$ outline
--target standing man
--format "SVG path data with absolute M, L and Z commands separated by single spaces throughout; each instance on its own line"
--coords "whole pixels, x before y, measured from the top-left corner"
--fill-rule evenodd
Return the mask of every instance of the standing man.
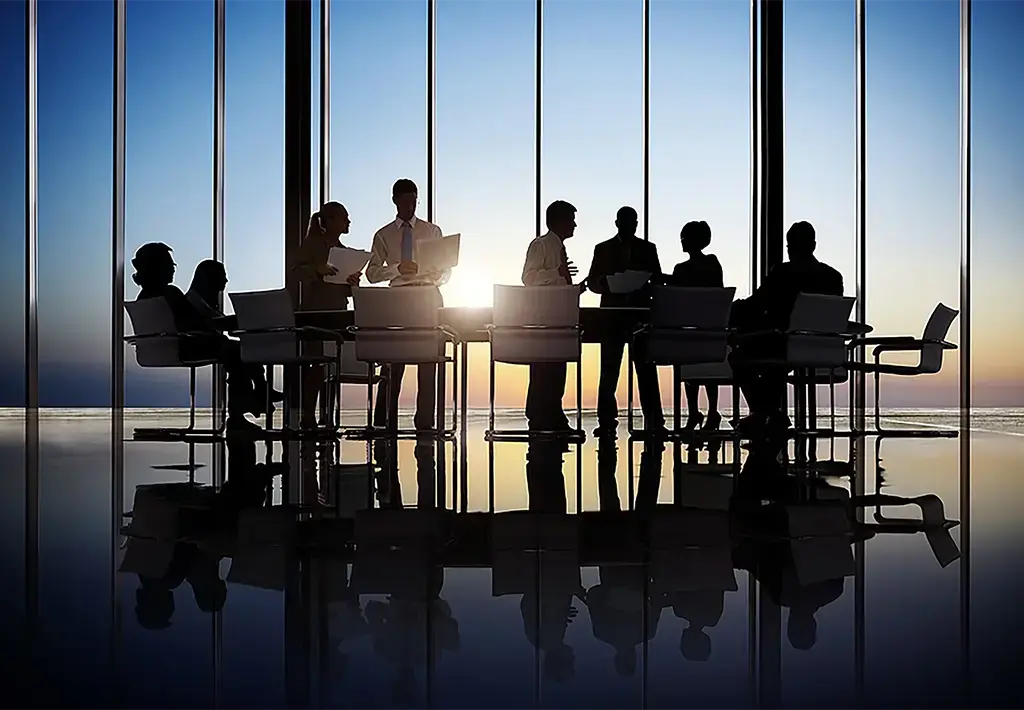
M 624 206 L 618 210 L 616 220 L 617 234 L 612 238 L 596 245 L 587 283 L 590 289 L 601 296 L 601 307 L 650 307 L 651 299 L 650 284 L 632 293 L 619 294 L 610 292 L 607 276 L 629 270 L 650 272 L 654 281 L 661 275 L 660 263 L 655 245 L 636 236 L 638 217 L 635 208 Z M 620 339 L 601 342 L 600 375 L 598 397 L 598 427 L 593 434 L 598 437 L 615 438 L 618 412 L 616 394 L 627 333 L 622 333 Z M 644 417 L 644 429 L 648 434 L 661 435 L 665 431 L 656 366 L 644 360 L 641 344 L 633 349 L 632 365 L 636 372 L 641 405 Z
M 443 304 L 438 287 L 446 283 L 450 276 L 450 268 L 443 271 L 421 271 L 416 261 L 416 245 L 422 241 L 442 238 L 439 227 L 415 216 L 419 190 L 413 181 L 404 178 L 394 182 L 392 198 L 397 214 L 396 219 L 379 229 L 374 236 L 371 251 L 371 256 L 366 269 L 367 280 L 371 283 L 388 281 L 390 287 L 417 286 L 430 286 L 438 308 Z M 435 429 L 435 395 L 437 362 L 417 364 L 418 383 L 417 404 L 414 423 L 417 430 L 426 431 Z M 378 427 L 397 426 L 398 401 L 405 367 L 402 363 L 387 366 L 386 377 L 391 386 L 378 388 L 373 424 Z M 389 390 L 391 395 L 389 403 L 386 395 Z
M 527 286 L 572 285 L 572 278 L 577 272 L 576 267 L 568 260 L 564 242 L 573 236 L 576 226 L 575 218 L 576 208 L 568 202 L 557 200 L 548 206 L 546 212 L 547 233 L 535 238 L 528 247 L 521 281 Z M 571 428 L 562 407 L 566 381 L 566 364 L 555 362 L 530 364 L 530 377 L 526 401 L 526 414 L 531 431 L 565 431 Z

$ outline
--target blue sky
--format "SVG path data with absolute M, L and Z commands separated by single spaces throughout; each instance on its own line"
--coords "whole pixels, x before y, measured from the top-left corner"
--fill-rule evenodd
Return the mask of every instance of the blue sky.
M 869 317 L 879 333 L 917 333 L 936 302 L 959 306 L 958 3 L 948 0 L 905 2 L 870 0 L 867 7 Z M 39 9 L 39 194 L 41 395 L 46 405 L 104 405 L 109 391 L 112 2 L 44 0 Z M 516 283 L 526 245 L 534 233 L 534 3 L 523 0 L 439 0 L 437 15 L 436 223 L 464 235 L 462 261 L 444 295 L 449 305 L 488 303 L 491 283 Z M 651 192 L 649 230 L 667 268 L 679 260 L 678 229 L 689 219 L 707 219 L 728 279 L 743 294 L 749 290 L 749 8 L 744 0 L 653 0 L 651 12 Z M 579 208 L 577 237 L 569 244 L 570 257 L 586 269 L 593 245 L 613 233 L 614 212 L 623 204 L 642 206 L 642 3 L 637 0 L 547 0 L 544 14 L 542 200 L 568 199 Z M 127 44 L 127 251 L 154 239 L 173 245 L 185 287 L 196 262 L 211 255 L 212 205 L 213 1 L 129 2 Z M 350 243 L 363 248 L 392 213 L 389 187 L 396 177 L 411 177 L 421 185 L 421 214 L 426 217 L 426 2 L 415 0 L 347 1 L 332 4 L 331 196 L 347 204 L 354 219 Z M 1020 195 L 1024 182 L 1024 87 L 1023 9 L 1020 3 L 980 0 L 974 4 L 974 377 L 977 404 L 1024 404 L 1024 326 L 1011 270 L 1024 256 Z M 854 1 L 792 0 L 785 9 L 786 222 L 808 218 L 818 228 L 821 257 L 843 271 L 851 294 L 854 286 Z M 283 1 L 228 0 L 227 9 L 226 260 L 233 289 L 273 288 L 283 284 Z M 0 2 L 0 141 L 5 155 L 0 210 L 3 279 L 1 404 L 21 402 L 24 202 L 24 4 Z M 130 366 L 127 394 L 130 405 L 181 403 L 182 373 L 141 373 Z M 941 375 L 899 390 L 895 404 L 955 405 L 956 358 Z

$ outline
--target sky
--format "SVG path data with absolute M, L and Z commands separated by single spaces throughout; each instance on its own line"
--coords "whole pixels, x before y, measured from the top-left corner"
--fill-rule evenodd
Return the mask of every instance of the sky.
M 868 317 L 878 334 L 917 334 L 938 301 L 959 309 L 959 4 L 951 0 L 870 0 L 867 4 L 867 163 Z M 113 1 L 41 0 L 39 7 L 39 260 L 40 386 L 43 406 L 109 405 L 110 363 Z M 464 237 L 460 264 L 443 293 L 447 305 L 488 305 L 493 283 L 517 283 L 534 224 L 535 4 L 526 0 L 437 0 L 435 223 Z M 652 0 L 650 35 L 650 212 L 641 217 L 666 269 L 681 259 L 678 229 L 692 218 L 708 220 L 728 283 L 749 294 L 749 4 L 743 0 Z M 567 244 L 570 257 L 585 272 L 595 243 L 612 236 L 617 207 L 643 204 L 642 2 L 635 0 L 548 0 L 544 3 L 541 160 L 542 202 L 566 198 L 578 208 L 578 234 Z M 213 0 L 129 2 L 127 18 L 126 252 L 152 240 L 173 245 L 184 289 L 197 262 L 212 255 Z M 347 244 L 368 249 L 374 230 L 394 217 L 389 188 L 397 177 L 410 177 L 421 186 L 421 216 L 427 217 L 426 64 L 427 3 L 423 0 L 333 0 L 332 9 L 330 196 L 346 204 L 354 220 Z M 1023 6 L 1019 3 L 976 0 L 973 18 L 973 376 L 975 405 L 1024 406 L 1024 321 L 1011 269 L 1022 260 L 1024 147 L 1017 130 L 1024 122 Z M 843 272 L 850 295 L 855 287 L 855 85 L 853 0 L 790 0 L 785 7 L 785 222 L 807 219 L 818 228 L 819 256 Z M 227 0 L 225 262 L 233 291 L 283 286 L 284 1 Z M 23 403 L 24 222 L 24 3 L 0 2 L 0 147 L 0 230 L 3 312 L 0 316 L 0 406 Z M 129 406 L 176 406 L 187 402 L 186 373 L 138 370 L 128 349 L 126 395 Z M 889 406 L 956 406 L 958 359 L 952 356 L 940 375 L 887 386 Z M 524 368 L 499 369 L 498 404 L 521 405 L 525 382 Z M 476 348 L 471 359 L 471 404 L 486 405 L 486 355 Z M 589 347 L 584 359 L 585 403 L 592 402 L 597 380 L 597 350 Z M 125 298 L 134 299 L 136 287 L 127 279 Z

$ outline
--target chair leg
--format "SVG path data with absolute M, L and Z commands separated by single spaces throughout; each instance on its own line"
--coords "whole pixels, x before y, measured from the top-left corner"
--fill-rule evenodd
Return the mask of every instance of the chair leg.
M 875 423 L 876 431 L 881 431 L 880 414 L 880 375 L 877 370 L 873 373 L 874 383 L 874 398 L 875 400 L 874 405 Z
M 489 405 L 488 428 L 488 433 L 492 435 L 495 430 L 495 363 L 493 355 L 493 349 L 489 356 Z
M 582 356 L 576 361 L 576 428 L 578 433 L 581 433 L 583 428 L 582 425 Z
M 634 426 L 633 403 L 634 373 L 632 363 L 632 344 L 627 342 L 626 349 L 627 375 L 627 422 L 628 432 L 631 436 L 635 430 Z M 645 431 L 646 429 L 646 420 L 645 422 Z
M 681 428 L 681 386 L 680 368 L 674 365 L 672 369 L 673 375 L 673 433 L 677 435 Z
M 194 430 L 196 426 L 196 367 L 189 367 L 190 376 L 189 387 L 190 406 L 188 431 L 190 432 Z

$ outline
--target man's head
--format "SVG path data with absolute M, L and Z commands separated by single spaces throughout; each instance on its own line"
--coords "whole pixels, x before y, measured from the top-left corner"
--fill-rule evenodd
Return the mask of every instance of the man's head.
M 346 208 L 341 203 L 334 201 L 324 203 L 319 212 L 319 225 L 322 230 L 324 235 L 332 239 L 337 239 L 340 235 L 349 233 L 351 222 L 349 214 Z
M 398 218 L 406 221 L 411 219 L 415 214 L 418 198 L 418 190 L 416 185 L 411 179 L 403 178 L 396 181 L 393 186 L 392 193 L 392 200 L 396 207 Z
M 705 662 L 709 660 L 711 654 L 712 646 L 711 638 L 702 629 L 691 626 L 683 630 L 680 639 L 680 649 L 681 653 L 686 660 L 693 662 Z
M 166 244 L 154 242 L 145 244 L 139 248 L 132 260 L 132 264 L 136 271 L 132 278 L 136 284 L 143 288 L 156 288 L 168 285 L 173 281 L 176 266 L 171 253 L 171 248 Z
M 711 241 L 711 229 L 707 222 L 703 221 L 690 221 L 684 225 L 680 233 L 680 237 L 682 248 L 685 253 L 690 253 L 699 252 L 708 247 Z
M 815 231 L 813 227 L 809 222 L 804 221 L 800 221 L 793 224 L 789 229 L 787 233 L 787 251 L 790 259 L 806 257 L 813 255 L 816 245 Z
M 809 650 L 816 644 L 817 624 L 813 613 L 800 612 L 793 613 L 797 610 L 791 609 L 787 624 L 787 633 L 790 644 L 795 650 Z
M 548 205 L 546 212 L 546 225 L 548 229 L 556 234 L 564 240 L 572 237 L 576 227 L 575 215 L 577 210 L 572 204 L 562 200 L 557 200 Z
M 636 235 L 638 224 L 638 214 L 634 208 L 627 206 L 623 206 L 617 211 L 615 223 L 619 234 L 624 237 L 631 237 Z

